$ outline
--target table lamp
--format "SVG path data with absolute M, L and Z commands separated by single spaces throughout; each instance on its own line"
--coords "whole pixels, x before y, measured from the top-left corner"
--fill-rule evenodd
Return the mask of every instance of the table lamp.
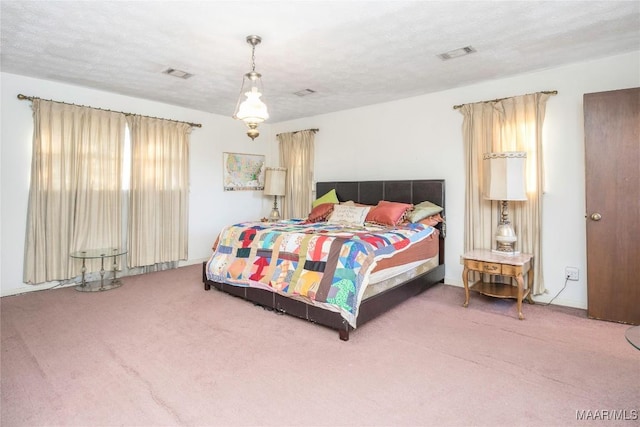
M 271 221 L 276 221 L 280 220 L 280 215 L 277 202 L 279 196 L 285 196 L 285 186 L 286 168 L 267 167 L 265 170 L 265 177 L 264 194 L 274 196 L 274 204 L 269 219 Z
M 508 201 L 526 201 L 525 170 L 526 152 L 494 152 L 483 154 L 483 195 L 485 199 L 501 201 L 501 211 L 500 218 L 496 232 L 496 248 L 492 251 L 506 255 L 515 255 L 521 253 L 515 250 L 517 237 L 509 219 Z

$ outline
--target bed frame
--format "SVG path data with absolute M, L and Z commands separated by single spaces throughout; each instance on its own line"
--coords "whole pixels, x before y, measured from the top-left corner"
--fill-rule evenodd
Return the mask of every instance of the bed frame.
M 395 181 L 317 182 L 316 187 L 316 195 L 321 196 L 332 189 L 336 190 L 339 200 L 343 201 L 352 200 L 358 203 L 373 205 L 382 200 L 416 204 L 427 200 L 445 208 L 445 180 L 402 180 Z M 244 299 L 277 312 L 291 315 L 338 330 L 340 339 L 346 342 L 349 338 L 349 333 L 353 329 L 339 313 L 327 310 L 262 289 L 235 286 L 216 282 L 206 279 L 206 261 L 203 265 L 203 275 L 204 289 L 209 291 L 212 286 L 221 291 Z M 446 231 L 445 222 L 438 225 L 440 231 L 439 250 L 439 266 L 408 281 L 362 301 L 356 323 L 358 327 L 408 299 L 422 292 L 435 284 L 443 281 L 445 272 L 444 242 Z M 444 218 L 445 211 L 441 214 Z

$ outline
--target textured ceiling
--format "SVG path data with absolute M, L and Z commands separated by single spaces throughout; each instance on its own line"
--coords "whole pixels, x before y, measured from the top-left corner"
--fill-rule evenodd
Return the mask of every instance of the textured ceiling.
M 409 97 L 512 75 L 640 49 L 640 1 L 472 1 L 162 1 L 1 1 L 1 71 L 74 84 L 229 116 L 233 114 L 243 75 L 250 70 L 251 47 L 245 41 L 246 35 L 259 34 L 264 41 L 256 49 L 256 70 L 261 72 L 272 123 Z M 437 54 L 470 45 L 478 52 L 444 62 Z M 195 74 L 189 80 L 180 79 L 161 73 L 169 67 Z M 317 92 L 305 97 L 297 97 L 294 92 L 309 88 Z

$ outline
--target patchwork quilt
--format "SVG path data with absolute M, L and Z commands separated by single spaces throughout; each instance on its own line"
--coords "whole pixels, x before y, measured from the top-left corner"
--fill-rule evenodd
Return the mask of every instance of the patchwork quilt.
M 207 264 L 207 278 L 216 282 L 239 286 L 257 287 L 304 300 L 340 313 L 354 329 L 361 299 L 369 280 L 369 275 L 378 260 L 389 257 L 428 237 L 435 231 L 432 227 L 418 223 L 393 228 L 373 227 L 354 227 L 323 223 L 306 223 L 302 220 L 287 220 L 278 222 L 247 222 L 228 226 L 220 234 L 217 247 Z

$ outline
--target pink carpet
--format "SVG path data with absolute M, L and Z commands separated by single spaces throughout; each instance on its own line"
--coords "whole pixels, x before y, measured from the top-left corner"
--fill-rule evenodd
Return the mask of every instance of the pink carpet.
M 497 426 L 637 425 L 640 396 L 640 353 L 623 338 L 627 325 L 587 319 L 583 310 L 524 305 L 525 321 L 516 320 L 514 301 L 488 298 L 473 293 L 469 308 L 462 308 L 463 289 L 440 284 L 353 332 L 349 342 L 339 341 L 337 332 L 288 316 L 278 315 L 215 290 L 203 291 L 200 265 L 124 279 L 124 287 L 101 293 L 83 293 L 67 288 L 1 298 L 1 426 L 112 426 L 317 425 Z

